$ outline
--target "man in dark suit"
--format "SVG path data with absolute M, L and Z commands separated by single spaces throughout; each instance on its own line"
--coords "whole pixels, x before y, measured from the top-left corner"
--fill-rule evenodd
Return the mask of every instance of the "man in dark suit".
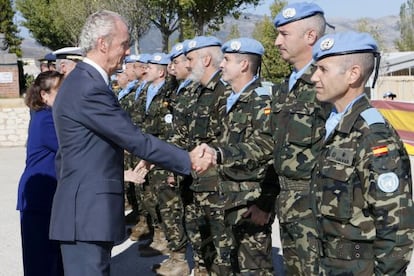
M 101 11 L 91 15 L 86 22 L 80 35 L 80 46 L 86 54 L 85 59 L 77 65 L 61 86 L 53 108 L 53 113 L 59 145 L 59 154 L 57 162 L 58 185 L 53 204 L 49 238 L 61 241 L 61 248 L 66 276 L 99 275 L 109 275 L 109 265 L 112 246 L 125 238 L 123 180 L 123 154 L 125 149 L 143 159 L 180 174 L 190 174 L 192 165 L 200 172 L 207 163 L 214 162 L 214 157 L 206 155 L 202 163 L 199 153 L 194 151 L 189 154 L 150 135 L 144 134 L 133 124 L 125 111 L 121 108 L 115 95 L 108 86 L 109 78 L 121 65 L 125 56 L 129 54 L 129 36 L 127 23 L 119 14 L 108 11 Z

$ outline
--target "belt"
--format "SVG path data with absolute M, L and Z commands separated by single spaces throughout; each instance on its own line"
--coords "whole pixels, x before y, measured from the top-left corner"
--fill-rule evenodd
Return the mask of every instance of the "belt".
M 372 259 L 374 256 L 373 244 L 371 243 L 340 240 L 340 241 L 322 241 L 323 249 L 323 253 L 325 257 L 347 260 L 370 259 Z
M 250 191 L 254 189 L 260 188 L 260 183 L 256 182 L 243 182 L 225 181 L 220 181 L 219 183 L 220 191 L 225 193 L 226 192 L 235 192 Z

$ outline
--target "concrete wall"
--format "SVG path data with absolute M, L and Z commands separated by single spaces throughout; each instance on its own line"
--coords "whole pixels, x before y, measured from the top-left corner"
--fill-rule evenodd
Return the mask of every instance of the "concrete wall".
M 22 98 L 15 98 L 13 99 L 0 99 L 0 147 L 25 146 L 26 144 L 28 129 L 28 125 L 30 117 L 29 110 L 25 104 Z
M 374 92 L 373 99 L 382 99 L 384 93 L 390 91 L 397 95 L 397 97 L 395 100 L 401 101 L 405 101 L 414 102 L 414 76 L 379 76 Z

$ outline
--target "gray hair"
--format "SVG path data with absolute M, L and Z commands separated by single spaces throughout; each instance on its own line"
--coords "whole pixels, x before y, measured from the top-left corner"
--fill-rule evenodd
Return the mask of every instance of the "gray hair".
M 212 46 L 214 47 L 208 47 L 200 49 L 199 53 L 198 54 L 199 57 L 208 56 L 210 56 L 211 57 L 212 67 L 218 69 L 223 58 L 223 54 L 220 47 L 216 46 Z
M 94 49 L 99 38 L 103 37 L 107 39 L 110 44 L 112 40 L 112 34 L 117 20 L 121 20 L 123 22 L 128 26 L 127 22 L 122 16 L 117 13 L 110 11 L 106 10 L 102 10 L 94 13 L 89 16 L 86 21 L 82 29 L 80 36 L 80 41 L 79 46 L 85 54 Z

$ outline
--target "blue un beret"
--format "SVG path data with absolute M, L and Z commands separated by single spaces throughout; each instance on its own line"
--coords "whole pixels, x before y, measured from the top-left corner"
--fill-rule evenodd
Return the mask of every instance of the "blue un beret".
M 134 63 L 138 61 L 138 56 L 136 55 L 129 55 L 125 57 L 124 62 L 127 63 Z
M 300 20 L 305 18 L 310 17 L 316 14 L 324 14 L 323 10 L 315 3 L 301 2 L 297 3 L 293 3 L 286 6 L 275 16 L 274 23 L 275 27 L 279 27 L 292 22 Z
M 367 33 L 351 32 L 343 32 L 339 33 L 328 34 L 320 38 L 314 46 L 313 49 L 313 59 L 316 61 L 324 58 L 330 56 L 339 55 L 343 55 L 357 53 L 371 53 L 378 54 L 378 47 L 376 42 L 371 35 Z
M 151 59 L 152 55 L 151 54 L 141 53 L 143 54 L 139 54 L 137 57 L 137 62 L 138 62 L 142 63 L 147 64 L 150 59 Z
M 148 63 L 155 64 L 164 65 L 168 65 L 170 63 L 170 59 L 169 55 L 168 55 L 164 53 L 155 53 L 148 59 Z
M 224 53 L 231 53 L 250 54 L 254 54 L 262 56 L 264 53 L 264 48 L 260 42 L 254 39 L 245 37 L 234 39 L 233 39 L 226 42 L 221 48 Z
M 188 40 L 183 41 L 185 42 L 181 42 L 174 45 L 171 50 L 169 54 L 170 55 L 170 59 L 172 60 L 181 55 L 184 54 L 184 48 L 185 46 L 188 42 Z
M 221 41 L 215 37 L 211 36 L 198 36 L 188 41 L 184 48 L 184 54 L 187 54 L 192 51 L 195 50 L 207 47 L 217 46 L 221 47 Z

